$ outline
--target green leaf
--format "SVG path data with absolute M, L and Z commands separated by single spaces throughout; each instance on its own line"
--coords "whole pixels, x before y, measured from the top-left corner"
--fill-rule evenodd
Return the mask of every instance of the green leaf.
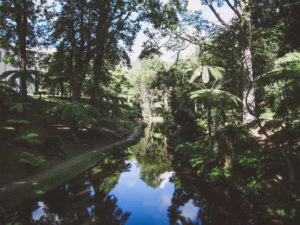
M 223 78 L 223 76 L 220 71 L 212 67 L 208 67 L 210 74 L 217 80 L 219 80 Z
M 10 124 L 29 124 L 29 121 L 25 120 L 18 120 L 10 119 L 6 121 Z
M 202 70 L 202 66 L 201 66 L 197 68 L 191 78 L 189 82 L 190 83 L 191 83 L 197 78 L 200 76 L 201 76 Z
M 205 82 L 205 84 L 209 82 L 209 73 L 208 68 L 209 67 L 205 66 L 204 65 L 202 75 L 202 80 L 204 84 Z

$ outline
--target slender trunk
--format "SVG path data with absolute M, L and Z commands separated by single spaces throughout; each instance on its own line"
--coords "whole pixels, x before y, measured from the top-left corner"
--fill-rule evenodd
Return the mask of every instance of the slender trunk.
M 252 39 L 251 22 L 251 12 L 249 0 L 241 0 L 240 3 L 241 12 L 242 12 L 240 23 L 240 30 L 241 28 L 240 37 L 240 44 L 242 52 L 243 80 L 243 123 L 246 124 L 253 121 L 255 117 L 251 114 L 251 110 L 253 113 L 255 109 L 255 97 L 254 90 L 251 86 L 253 79 L 253 67 L 252 62 L 251 43 Z
M 289 178 L 292 184 L 293 183 L 295 182 L 295 176 L 293 167 L 291 162 L 289 158 L 283 149 L 279 147 L 280 151 L 281 154 L 286 162 L 289 173 Z
M 77 139 L 78 133 L 77 128 L 77 124 L 76 120 L 73 120 L 72 123 L 71 131 L 73 144 L 75 144 Z
M 212 121 L 211 116 L 211 110 L 209 106 L 208 109 L 207 114 L 208 130 L 208 135 L 209 147 L 213 146 L 212 145 L 212 134 L 211 125 Z
M 169 112 L 170 110 L 169 103 L 168 99 L 169 101 L 169 92 L 167 91 L 163 93 L 165 94 L 163 96 L 164 100 L 164 109 Z
M 64 86 L 62 81 L 60 84 L 61 98 L 65 97 L 64 96 Z
M 255 111 L 255 96 L 254 89 L 250 86 L 253 81 L 253 73 L 252 66 L 251 53 L 250 48 L 248 48 L 243 50 L 242 55 L 243 53 L 243 70 L 244 74 L 243 81 L 243 123 L 246 124 L 253 121 L 256 118 L 250 113 Z
M 77 77 L 73 77 L 72 82 L 72 102 L 79 102 L 80 100 L 81 86 L 80 79 Z

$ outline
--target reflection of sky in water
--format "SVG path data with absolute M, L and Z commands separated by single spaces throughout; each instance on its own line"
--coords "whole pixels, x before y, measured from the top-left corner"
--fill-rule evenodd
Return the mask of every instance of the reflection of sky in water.
M 173 172 L 167 172 L 161 175 L 162 181 L 158 189 L 154 189 L 150 187 L 143 181 L 139 179 L 140 170 L 137 166 L 137 162 L 131 160 L 132 166 L 129 172 L 125 172 L 121 174 L 118 184 L 109 194 L 115 195 L 118 200 L 118 205 L 122 210 L 126 212 L 130 212 L 131 214 L 126 224 L 151 225 L 158 225 L 169 224 L 168 212 L 167 210 L 171 203 L 171 199 L 173 194 L 174 189 L 174 185 L 168 182 L 170 177 L 173 175 Z
M 93 197 L 95 195 L 95 191 L 93 187 L 89 181 L 86 181 L 85 184 L 88 185 L 89 195 L 91 197 Z
M 181 207 L 178 209 L 181 211 L 181 215 L 187 219 L 188 220 L 190 220 L 197 224 L 201 225 L 202 224 L 200 220 L 197 220 L 197 215 L 200 209 L 200 208 L 195 206 L 192 199 L 191 199 Z M 181 224 L 179 221 L 178 222 Z
M 32 219 L 35 220 L 39 220 L 42 215 L 43 217 L 44 213 L 44 208 L 46 207 L 42 201 L 39 201 L 38 204 L 39 209 L 38 207 L 38 209 L 32 212 Z
M 88 206 L 87 210 L 90 216 L 92 215 L 92 212 L 95 208 L 95 206 L 93 205 L 89 207 Z
M 34 221 L 38 221 L 41 217 L 45 215 L 45 209 L 47 209 L 47 206 L 43 203 L 45 202 L 40 201 L 36 202 L 38 203 L 38 206 L 39 208 L 32 212 L 32 218 Z M 59 217 L 55 214 L 54 213 L 54 218 L 56 222 L 60 222 L 60 221 Z
M 161 189 L 165 188 L 165 186 L 169 181 L 169 180 L 174 174 L 173 170 L 172 172 L 166 172 L 160 175 L 160 178 L 162 181 L 159 187 Z
M 182 213 L 181 214 L 186 218 L 190 218 L 188 219 L 195 220 L 197 218 L 197 214 L 199 210 L 199 208 L 195 207 L 192 200 L 188 200 L 190 201 L 186 203 L 181 209 Z

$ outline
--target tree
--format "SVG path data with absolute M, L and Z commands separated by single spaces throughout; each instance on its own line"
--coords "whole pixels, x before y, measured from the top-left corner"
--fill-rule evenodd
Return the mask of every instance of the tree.
M 219 6 L 225 3 L 230 7 L 235 14 L 237 18 L 239 26 L 239 46 L 241 50 L 243 73 L 242 78 L 241 76 L 243 87 L 242 95 L 243 97 L 243 122 L 246 123 L 251 122 L 254 118 L 249 111 L 248 108 L 250 108 L 250 110 L 254 110 L 255 106 L 255 100 L 254 89 L 250 88 L 251 84 L 253 81 L 253 70 L 251 48 L 252 37 L 251 22 L 251 6 L 249 0 L 235 0 L 232 2 L 228 0 L 223 1 L 218 1 L 218 6 Z M 229 26 L 222 18 L 216 10 L 214 4 L 215 0 L 202 0 L 202 2 L 208 6 L 220 22 L 225 28 Z
M 63 54 L 66 55 L 68 76 L 71 84 L 72 96 L 72 102 L 78 102 L 80 97 L 81 91 L 82 83 L 85 78 L 85 70 L 95 53 L 92 48 L 95 40 L 93 32 L 95 28 L 95 21 L 92 14 L 91 2 L 82 0 L 80 1 L 59 1 L 63 9 L 58 14 L 58 19 L 54 23 L 55 30 L 53 36 L 54 41 L 59 46 L 58 50 Z
M 30 65 L 30 59 L 29 55 L 34 52 L 30 51 L 29 53 L 29 49 L 35 46 L 37 42 L 36 24 L 38 15 L 40 8 L 31 0 L 3 0 L 0 4 L 0 17 L 1 47 L 5 47 L 7 49 L 12 50 L 15 55 L 17 55 L 17 63 L 20 70 L 18 73 L 20 80 L 20 91 L 22 96 L 25 97 L 27 96 L 27 80 L 29 76 L 27 69 Z

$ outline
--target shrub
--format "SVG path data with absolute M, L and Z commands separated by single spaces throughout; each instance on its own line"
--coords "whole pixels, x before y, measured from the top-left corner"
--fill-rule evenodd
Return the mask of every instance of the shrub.
M 16 142 L 24 145 L 31 146 L 35 144 L 39 144 L 40 143 L 39 140 L 35 139 L 40 135 L 36 133 L 27 133 L 26 135 L 22 135 L 22 136 L 16 138 L 15 141 Z
M 26 152 L 22 152 L 21 154 L 21 158 L 19 160 L 20 163 L 31 168 L 36 168 L 40 166 L 41 164 L 45 162 L 45 159 L 41 156 L 37 156 L 32 153 Z

